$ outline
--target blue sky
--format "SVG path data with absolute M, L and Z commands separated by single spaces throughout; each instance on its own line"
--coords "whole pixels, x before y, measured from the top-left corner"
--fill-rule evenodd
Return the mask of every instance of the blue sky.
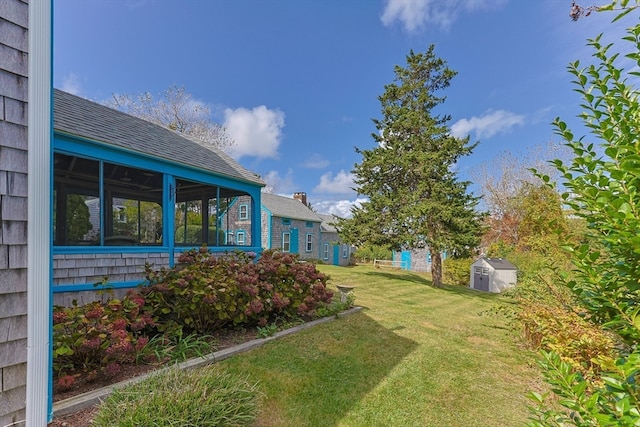
M 532 148 L 556 140 L 550 123 L 556 116 L 576 125 L 580 99 L 574 91 L 566 68 L 570 61 L 589 59 L 591 52 L 585 41 L 601 32 L 620 35 L 625 22 L 611 25 L 612 13 L 597 13 L 573 23 L 569 18 L 571 0 L 87 0 L 55 0 L 54 5 L 54 86 L 99 102 L 116 93 L 138 94 L 146 91 L 158 96 L 171 85 L 183 86 L 198 101 L 210 107 L 213 120 L 226 126 L 236 144 L 231 154 L 244 166 L 260 174 L 278 194 L 288 195 L 303 190 L 316 211 L 345 216 L 358 196 L 352 189 L 351 169 L 360 159 L 353 147 L 370 148 L 375 144 L 371 134 L 376 131 L 371 119 L 381 117 L 378 97 L 393 80 L 394 65 L 403 65 L 410 50 L 421 52 L 434 43 L 436 54 L 458 73 L 445 93 L 447 100 L 438 112 L 450 114 L 452 133 L 480 142 L 472 155 L 460 161 L 457 166 L 461 179 L 470 179 L 473 169 L 489 165 L 504 150 L 522 157 Z

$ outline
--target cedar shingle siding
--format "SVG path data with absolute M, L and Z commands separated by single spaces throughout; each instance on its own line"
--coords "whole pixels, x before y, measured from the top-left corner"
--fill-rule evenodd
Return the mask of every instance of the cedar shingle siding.
M 19 422 L 25 419 L 27 340 L 27 272 L 26 268 L 27 250 L 27 138 L 28 16 L 28 3 L 18 0 L 2 0 L 0 10 L 0 388 L 0 426 L 10 425 L 23 425 Z

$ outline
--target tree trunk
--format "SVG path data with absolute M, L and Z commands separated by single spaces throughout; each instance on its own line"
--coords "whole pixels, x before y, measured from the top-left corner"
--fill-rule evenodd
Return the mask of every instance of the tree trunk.
M 433 286 L 438 287 L 442 287 L 442 264 L 441 253 L 438 251 L 432 251 L 431 254 L 432 264 L 431 268 L 432 278 L 432 282 Z

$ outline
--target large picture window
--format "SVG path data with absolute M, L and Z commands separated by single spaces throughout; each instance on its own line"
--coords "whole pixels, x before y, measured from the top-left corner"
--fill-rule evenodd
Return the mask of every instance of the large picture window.
M 63 154 L 54 153 L 54 244 L 60 246 L 95 245 L 162 245 L 162 174 L 156 172 Z
M 85 246 L 160 245 L 167 244 L 163 231 L 169 216 L 173 215 L 173 237 L 175 245 L 188 246 L 226 246 L 237 245 L 234 229 L 251 229 L 250 216 L 252 199 L 246 192 L 178 178 L 172 186 L 164 189 L 164 173 L 73 155 L 54 153 L 54 246 Z M 162 209 L 166 191 L 172 191 L 171 198 L 175 204 Z M 243 245 L 251 245 L 252 233 L 246 232 Z

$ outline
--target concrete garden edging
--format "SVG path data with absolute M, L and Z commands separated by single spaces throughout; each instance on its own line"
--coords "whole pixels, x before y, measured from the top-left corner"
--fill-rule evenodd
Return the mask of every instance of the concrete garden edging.
M 259 338 L 231 347 L 208 354 L 201 357 L 193 358 L 178 364 L 179 369 L 191 369 L 215 363 L 244 352 L 260 347 L 266 343 L 301 331 L 314 326 L 331 321 L 337 318 L 353 314 L 362 310 L 362 307 L 354 307 L 335 316 L 329 316 L 299 325 L 276 333 L 272 336 L 264 338 Z M 54 417 L 58 417 L 71 414 L 82 410 L 100 403 L 111 393 L 116 389 L 145 380 L 150 375 L 158 373 L 167 368 L 162 368 L 139 376 L 62 400 L 53 404 L 53 413 Z

